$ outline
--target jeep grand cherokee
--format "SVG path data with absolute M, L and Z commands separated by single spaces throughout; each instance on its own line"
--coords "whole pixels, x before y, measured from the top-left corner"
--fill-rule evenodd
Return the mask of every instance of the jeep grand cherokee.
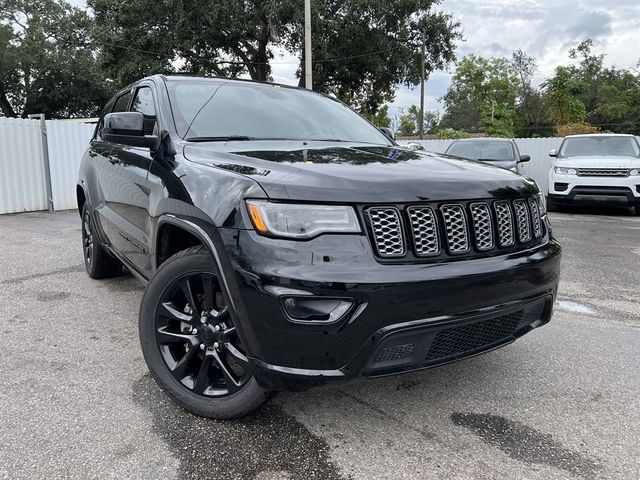
M 199 415 L 217 418 L 238 417 L 259 407 L 272 391 L 307 388 L 331 380 L 388 375 L 441 365 L 500 347 L 550 320 L 559 275 L 560 247 L 552 236 L 542 195 L 533 181 L 506 170 L 474 162 L 405 149 L 339 101 L 316 92 L 271 84 L 227 79 L 151 76 L 122 89 L 106 104 L 80 168 L 77 192 L 86 269 L 91 279 L 119 275 L 125 267 L 147 284 L 138 319 L 143 355 L 156 382 L 179 405 Z

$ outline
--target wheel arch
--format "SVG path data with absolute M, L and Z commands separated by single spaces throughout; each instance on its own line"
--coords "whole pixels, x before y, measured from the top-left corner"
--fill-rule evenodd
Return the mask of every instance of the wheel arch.
M 242 313 L 238 311 L 238 305 L 235 300 L 238 295 L 233 293 L 237 290 L 234 286 L 230 278 L 230 274 L 231 264 L 224 252 L 224 247 L 220 239 L 216 242 L 204 227 L 192 221 L 181 218 L 171 214 L 166 214 L 159 217 L 156 227 L 156 237 L 154 243 L 156 249 L 154 257 L 155 266 L 156 270 L 160 264 L 157 263 L 159 253 L 158 246 L 158 242 L 162 241 L 162 232 L 167 227 L 180 230 L 187 233 L 190 238 L 197 239 L 198 242 L 208 250 L 215 263 L 221 279 L 223 288 L 228 298 L 233 313 L 242 316 Z M 219 243 L 218 247 L 215 243 Z

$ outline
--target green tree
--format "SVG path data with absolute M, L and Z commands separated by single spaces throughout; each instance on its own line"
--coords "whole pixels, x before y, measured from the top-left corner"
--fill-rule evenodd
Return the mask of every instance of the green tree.
M 485 58 L 473 55 L 468 55 L 459 61 L 456 66 L 456 71 L 452 78 L 452 82 L 442 100 L 446 109 L 439 127 L 444 128 L 452 128 L 456 130 L 475 131 L 483 130 L 491 134 L 513 136 L 518 80 L 507 59 L 503 58 Z
M 123 84 L 152 73 L 173 72 L 234 77 L 246 73 L 254 80 L 269 80 L 275 51 L 300 52 L 299 76 L 303 70 L 303 3 L 297 0 L 226 2 L 185 2 L 181 0 L 171 0 L 124 2 L 120 0 L 88 0 L 96 19 L 94 34 L 100 46 L 100 60 L 110 77 Z M 426 40 L 428 54 L 427 71 L 444 67 L 454 59 L 455 43 L 460 37 L 459 25 L 450 14 L 431 10 L 440 0 L 348 0 L 312 1 L 313 27 L 314 89 L 335 95 L 366 114 L 375 114 L 384 103 L 392 99 L 398 84 L 417 84 L 419 77 L 419 48 L 422 38 Z
M 96 114 L 106 99 L 107 89 L 93 55 L 88 31 L 91 18 L 82 11 L 61 0 L 1 0 L 0 5 L 0 108 L 4 116 L 25 116 L 30 113 L 44 113 L 49 117 L 87 116 Z
M 401 109 L 400 114 L 397 118 L 397 132 L 399 136 L 414 136 L 418 134 L 419 127 L 420 111 L 416 105 L 411 105 L 410 107 Z M 424 118 L 424 133 L 431 133 L 437 126 L 439 122 L 439 113 L 436 111 L 425 111 Z
M 569 67 L 561 66 L 556 68 L 554 76 L 544 83 L 545 93 L 545 99 L 548 109 L 550 118 L 552 122 L 556 127 L 562 125 L 585 122 L 587 111 L 585 105 L 579 97 L 582 88 L 576 78 L 576 71 L 575 67 Z
M 548 116 L 548 112 L 540 88 L 533 84 L 533 78 L 538 68 L 536 59 L 522 50 L 515 50 L 512 54 L 510 61 L 510 67 L 516 75 L 518 82 L 516 97 L 516 101 L 515 118 L 514 122 L 518 137 L 544 136 L 551 135 L 553 130 Z
M 374 114 L 370 114 L 366 115 L 373 124 L 379 127 L 383 127 L 390 128 L 392 124 L 392 121 L 388 114 L 389 110 L 389 105 L 384 105 L 378 109 L 378 111 Z
M 578 125 L 573 130 L 587 127 L 591 125 L 615 132 L 624 133 L 640 133 L 640 73 L 636 70 L 604 66 L 605 55 L 593 53 L 593 42 L 587 38 L 575 48 L 569 51 L 570 58 L 578 61 L 577 65 L 559 67 L 545 83 L 545 100 L 555 127 L 566 125 Z
M 420 80 L 421 53 L 422 41 L 426 43 L 426 74 L 445 67 L 455 59 L 456 42 L 461 38 L 460 25 L 450 14 L 432 10 L 441 0 L 314 0 L 312 4 L 313 22 L 314 89 L 333 94 L 362 111 L 375 112 L 382 104 L 393 99 L 398 85 L 417 85 Z M 298 11 L 299 16 L 287 41 L 287 47 L 294 52 L 303 50 L 303 13 L 301 7 Z M 304 82 L 302 74 L 305 65 L 301 62 L 299 71 L 301 87 Z

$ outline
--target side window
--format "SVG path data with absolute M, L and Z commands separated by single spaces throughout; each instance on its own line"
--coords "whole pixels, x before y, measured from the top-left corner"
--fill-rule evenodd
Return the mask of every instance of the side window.
M 99 120 L 94 133 L 94 138 L 98 140 L 102 140 L 102 132 L 104 124 L 104 116 L 108 113 L 110 113 L 113 107 L 115 101 L 114 97 L 107 102 L 101 113 Z
M 129 92 L 118 97 L 113 108 L 112 113 L 115 112 L 124 112 L 128 111 L 128 108 L 129 104 L 132 94 L 131 90 L 130 92 Z
M 144 135 L 153 135 L 156 122 L 156 114 L 154 106 L 152 91 L 150 87 L 142 87 L 137 90 L 132 106 L 131 111 L 143 113 L 144 119 Z

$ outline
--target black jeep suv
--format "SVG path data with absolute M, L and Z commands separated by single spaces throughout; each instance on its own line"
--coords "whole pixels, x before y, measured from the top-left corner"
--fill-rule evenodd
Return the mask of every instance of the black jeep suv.
M 198 415 L 219 418 L 237 417 L 260 407 L 271 391 L 306 388 L 330 380 L 387 375 L 436 366 L 500 347 L 550 320 L 559 277 L 560 247 L 551 234 L 543 198 L 533 181 L 506 170 L 479 163 L 405 149 L 339 101 L 320 94 L 286 86 L 228 79 L 152 76 L 124 88 L 107 103 L 80 168 L 77 196 L 81 214 L 84 258 L 89 277 L 102 278 L 122 273 L 123 265 L 147 285 L 140 310 L 139 329 L 143 355 L 156 381 L 175 402 Z

